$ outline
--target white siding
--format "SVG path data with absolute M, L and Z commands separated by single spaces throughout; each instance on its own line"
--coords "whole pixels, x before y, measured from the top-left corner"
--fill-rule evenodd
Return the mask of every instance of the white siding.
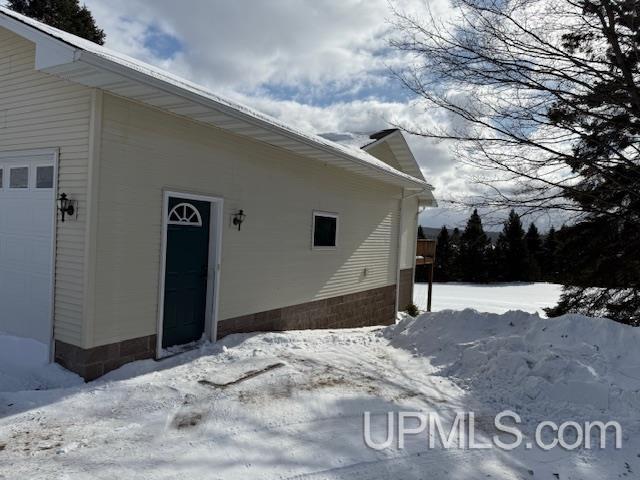
M 162 189 L 223 197 L 225 205 L 219 313 L 220 320 L 396 283 L 398 213 L 400 189 L 360 177 L 278 149 L 105 94 L 99 177 L 96 256 L 94 345 L 156 333 L 156 324 L 160 254 Z M 311 224 L 313 209 L 339 213 L 339 247 L 335 250 L 311 250 Z M 240 232 L 231 225 L 231 214 L 242 207 L 247 216 Z
M 55 336 L 62 341 L 82 346 L 83 325 L 85 230 L 85 217 L 91 90 L 34 70 L 35 45 L 0 27 L 0 151 L 25 150 L 44 148 L 59 148 L 59 192 L 65 192 L 79 203 L 79 219 L 62 223 L 58 222 L 55 297 Z
M 406 269 L 413 268 L 415 263 L 415 249 L 417 241 L 418 207 L 418 200 L 415 196 L 407 198 L 403 202 L 403 212 L 401 244 L 401 269 Z M 397 169 L 404 171 L 389 145 L 384 141 L 366 150 L 372 155 Z

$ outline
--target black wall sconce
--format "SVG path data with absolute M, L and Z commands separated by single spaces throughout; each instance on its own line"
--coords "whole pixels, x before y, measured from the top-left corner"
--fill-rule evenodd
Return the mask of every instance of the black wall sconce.
M 233 215 L 233 222 L 232 222 L 234 226 L 237 226 L 239 232 L 241 230 L 241 226 L 244 221 L 246 217 L 246 216 L 241 208 L 238 212 Z
M 58 202 L 58 209 L 61 214 L 61 221 L 64 222 L 65 220 L 65 215 L 73 216 L 75 212 L 74 201 L 68 198 L 66 193 L 61 193 Z

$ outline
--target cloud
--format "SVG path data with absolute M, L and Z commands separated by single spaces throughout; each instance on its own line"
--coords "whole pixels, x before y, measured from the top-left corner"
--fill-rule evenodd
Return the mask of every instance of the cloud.
M 85 0 L 99 25 L 107 34 L 107 46 L 190 79 L 226 96 L 309 131 L 345 135 L 369 133 L 396 124 L 408 125 L 416 129 L 433 124 L 444 124 L 453 121 L 445 115 L 424 112 L 389 72 L 389 67 L 401 67 L 408 59 L 387 45 L 392 27 L 389 21 L 392 15 L 388 0 L 277 0 L 270 1 L 240 0 L 229 1 L 193 0 L 188 2 L 133 0 Z M 464 167 L 458 164 L 446 144 L 413 137 L 408 140 L 420 163 L 426 178 L 436 187 L 436 194 L 440 199 L 463 195 L 469 188 Z M 426 225 L 459 224 L 461 216 L 445 208 L 437 211 L 429 210 L 422 219 Z M 394 6 L 415 12 L 423 8 L 423 0 L 394 0 Z M 448 0 L 430 0 L 429 4 L 437 13 L 445 10 Z

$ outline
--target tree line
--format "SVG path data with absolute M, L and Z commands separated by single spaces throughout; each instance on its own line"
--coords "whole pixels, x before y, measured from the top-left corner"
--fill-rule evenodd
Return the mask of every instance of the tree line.
M 525 215 L 561 210 L 571 226 L 564 229 L 567 241 L 561 241 L 562 261 L 571 266 L 561 273 L 563 292 L 555 313 L 578 313 L 590 316 L 603 316 L 640 327 L 640 125 L 640 0 L 456 0 L 450 4 L 455 13 L 444 18 L 427 10 L 423 13 L 395 8 L 393 45 L 410 60 L 404 65 L 393 68 L 397 77 L 426 112 L 449 117 L 447 122 L 405 122 L 403 130 L 431 139 L 446 141 L 451 145 L 457 160 L 472 167 L 476 190 L 463 203 L 494 211 L 513 208 Z M 510 244 L 496 244 L 489 250 L 479 236 L 477 245 L 461 237 L 454 258 L 472 257 L 477 265 L 457 267 L 461 278 L 535 278 L 535 255 L 513 255 L 527 241 L 514 238 Z M 496 257 L 511 262 L 497 267 Z M 550 275 L 541 264 L 542 277 Z
M 541 235 L 535 223 L 531 222 L 526 230 L 519 215 L 513 209 L 504 223 L 503 228 L 496 241 L 492 242 L 485 232 L 479 213 L 475 209 L 469 218 L 463 232 L 456 228 L 451 231 L 444 225 L 437 236 L 436 261 L 434 272 L 434 280 L 439 282 L 458 281 L 480 283 L 526 281 L 543 281 L 562 283 L 565 278 L 566 265 L 563 261 L 563 244 L 570 235 L 568 227 L 563 227 L 558 231 L 552 227 L 546 235 Z M 416 273 L 418 282 L 425 280 L 426 272 L 419 268 Z M 420 226 L 418 233 L 419 238 L 425 237 Z

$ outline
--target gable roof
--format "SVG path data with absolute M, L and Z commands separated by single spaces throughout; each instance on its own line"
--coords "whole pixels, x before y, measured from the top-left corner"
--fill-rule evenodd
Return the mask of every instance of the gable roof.
M 370 139 L 375 140 L 362 147 L 363 150 L 368 152 L 383 143 L 387 144 L 396 158 L 402 171 L 418 179 L 424 180 L 423 174 L 415 157 L 400 129 L 395 128 L 380 131 L 370 135 Z
M 276 119 L 245 106 L 219 96 L 203 87 L 165 71 L 58 29 L 54 28 L 0 6 L 0 26 L 36 43 L 36 69 L 82 85 L 93 87 L 185 117 L 255 139 L 300 155 L 340 167 L 348 171 L 413 190 L 433 190 L 424 180 L 399 171 L 364 151 L 349 148 L 316 135 L 299 130 Z

